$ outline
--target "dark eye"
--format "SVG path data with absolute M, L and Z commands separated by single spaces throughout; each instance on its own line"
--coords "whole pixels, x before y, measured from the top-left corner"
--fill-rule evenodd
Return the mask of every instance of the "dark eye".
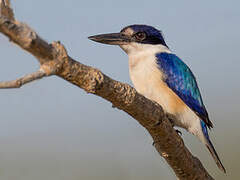
M 140 41 L 144 40 L 146 37 L 146 33 L 142 32 L 139 32 L 135 34 L 135 38 Z

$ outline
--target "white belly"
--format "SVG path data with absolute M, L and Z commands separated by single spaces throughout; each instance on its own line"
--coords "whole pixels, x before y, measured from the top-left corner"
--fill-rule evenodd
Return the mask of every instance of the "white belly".
M 190 125 L 192 118 L 198 118 L 195 114 L 177 95 L 171 90 L 163 80 L 163 74 L 159 70 L 155 61 L 155 57 L 150 57 L 152 56 L 137 58 L 139 57 L 133 57 L 129 56 L 129 65 L 130 77 L 136 89 L 139 93 L 152 100 L 156 102 L 162 106 L 164 110 L 178 117 L 179 121 L 173 123 L 178 126 L 188 129 L 191 125 Z
M 134 43 L 129 43 L 129 44 L 119 46 L 129 55 L 129 65 L 130 77 L 136 89 L 139 93 L 161 105 L 165 111 L 176 116 L 177 117 L 174 123 L 175 125 L 186 129 L 190 132 L 198 136 L 198 132 L 202 132 L 199 118 L 171 89 L 166 85 L 162 79 L 164 79 L 163 74 L 157 67 L 155 54 L 160 52 L 171 53 L 169 49 L 162 45 L 153 45 Z

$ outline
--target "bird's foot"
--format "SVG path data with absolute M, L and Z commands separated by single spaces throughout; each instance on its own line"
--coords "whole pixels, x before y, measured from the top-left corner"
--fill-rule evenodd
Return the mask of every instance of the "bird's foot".
M 155 123 L 154 126 L 155 127 L 159 126 L 161 123 L 161 121 L 159 121 Z
M 176 131 L 178 135 L 182 136 L 182 132 L 176 129 L 174 130 Z
M 154 145 L 158 142 L 153 141 L 152 146 L 156 146 Z

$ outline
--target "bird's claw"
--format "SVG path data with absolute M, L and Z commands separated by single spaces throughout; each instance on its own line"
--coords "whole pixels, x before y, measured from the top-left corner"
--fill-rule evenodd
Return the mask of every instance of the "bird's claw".
M 176 129 L 175 131 L 176 131 L 178 135 L 182 136 L 182 132 Z
M 155 146 L 156 142 L 154 141 L 153 140 L 152 146 Z

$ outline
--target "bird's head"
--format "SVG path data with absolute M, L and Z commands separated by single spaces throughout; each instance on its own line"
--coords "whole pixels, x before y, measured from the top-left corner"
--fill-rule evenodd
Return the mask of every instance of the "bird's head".
M 167 47 L 162 34 L 161 31 L 160 31 L 155 28 L 151 26 L 143 25 L 131 25 L 124 28 L 118 33 L 100 34 L 101 35 L 90 36 L 89 39 L 97 42 L 106 44 L 115 45 L 119 45 L 123 50 L 129 54 L 129 53 L 137 51 L 140 51 L 147 48 L 159 45 Z

